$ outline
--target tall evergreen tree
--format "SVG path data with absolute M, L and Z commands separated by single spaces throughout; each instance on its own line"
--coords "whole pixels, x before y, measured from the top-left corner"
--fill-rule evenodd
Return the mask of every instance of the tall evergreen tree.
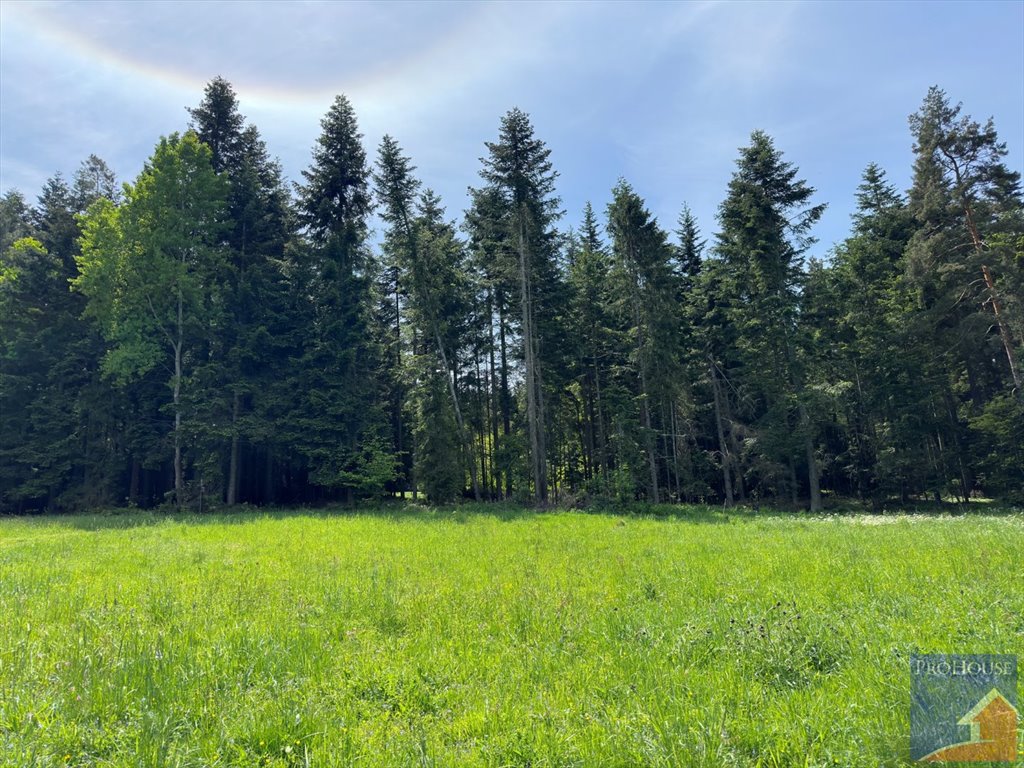
M 677 279 L 672 267 L 672 251 L 666 234 L 645 207 L 644 202 L 623 179 L 613 190 L 613 198 L 608 207 L 608 230 L 612 237 L 615 260 L 615 284 L 620 287 L 619 308 L 622 325 L 632 345 L 629 360 L 637 382 L 633 390 L 639 409 L 640 439 L 648 469 L 647 498 L 656 504 L 661 500 L 661 476 L 659 438 L 664 432 L 657 418 L 665 405 L 674 401 L 673 394 L 679 379 L 680 329 L 681 316 Z
M 1013 265 L 998 250 L 994 252 L 986 244 L 992 235 L 1010 232 L 1020 234 L 1022 204 L 1020 174 L 1009 170 L 1003 162 L 1007 152 L 1005 143 L 1000 142 L 991 119 L 983 126 L 966 116 L 960 116 L 961 104 L 952 105 L 941 88 L 931 87 L 919 111 L 910 116 L 916 158 L 914 182 L 911 192 L 911 208 L 924 227 L 913 245 L 917 262 L 941 261 L 942 282 L 958 284 L 969 291 L 972 281 L 967 277 L 981 275 L 984 287 L 984 301 L 994 315 L 1013 387 L 1024 398 L 1024 385 L 1011 329 L 1012 320 L 1004 316 L 992 266 L 1013 272 Z
M 514 268 L 518 296 L 530 465 L 534 497 L 540 503 L 546 502 L 548 494 L 548 455 L 543 364 L 546 342 L 553 339 L 550 310 L 558 293 L 555 260 L 557 234 L 553 228 L 554 222 L 561 216 L 560 203 L 554 192 L 556 173 L 549 158 L 550 150 L 535 136 L 528 115 L 518 109 L 512 109 L 502 118 L 498 141 L 485 143 L 488 149 L 480 174 L 498 207 L 495 212 L 516 260 Z
M 277 385 L 284 377 L 284 364 L 292 339 L 288 318 L 285 279 L 281 269 L 293 225 L 290 204 L 279 164 L 271 159 L 258 130 L 239 113 L 237 98 L 231 86 L 220 77 L 207 84 L 201 105 L 189 111 L 199 139 L 210 147 L 212 166 L 229 184 L 223 231 L 224 256 L 214 277 L 226 312 L 201 369 L 202 395 L 196 409 L 203 415 L 195 427 L 208 445 L 207 450 L 214 464 L 213 474 L 220 474 L 226 462 L 225 500 L 229 506 L 245 496 L 248 500 L 264 497 L 255 478 L 261 463 L 264 475 L 272 471 L 274 435 L 279 433 L 273 417 Z
M 852 236 L 836 248 L 830 266 L 814 265 L 805 290 L 803 316 L 811 331 L 815 354 L 812 373 L 832 393 L 832 407 L 837 413 L 835 428 L 843 433 L 832 444 L 832 487 L 871 500 L 877 505 L 889 494 L 904 495 L 921 484 L 920 468 L 928 465 L 921 448 L 927 438 L 920 432 L 921 414 L 930 412 L 927 403 L 933 392 L 933 381 L 925 374 L 933 368 L 919 354 L 920 345 L 908 338 L 910 299 L 904 275 L 904 251 L 915 228 L 905 202 L 877 165 L 870 164 L 858 189 Z
M 924 349 L 938 390 L 928 409 L 931 425 L 928 436 L 934 495 L 956 492 L 966 499 L 977 482 L 975 435 L 969 424 L 982 417 L 988 403 L 999 393 L 1021 392 L 1016 348 L 1021 338 L 1015 292 L 1023 284 L 1021 264 L 1014 259 L 1012 243 L 1024 230 L 1019 175 L 1008 170 L 1003 162 L 1005 148 L 999 141 L 991 120 L 983 127 L 960 112 L 939 88 L 930 89 L 920 109 L 909 118 L 914 141 L 915 163 L 909 203 L 917 228 L 907 250 L 907 277 L 915 292 L 916 310 L 909 318 L 916 330 L 915 347 Z
M 290 419 L 294 443 L 308 462 L 310 481 L 324 488 L 343 490 L 350 501 L 356 492 L 377 493 L 394 477 L 394 457 L 386 436 L 378 382 L 381 363 L 380 352 L 369 335 L 374 303 L 370 286 L 375 270 L 367 243 L 367 220 L 372 208 L 367 161 L 353 108 L 346 97 L 338 96 L 321 122 L 322 132 L 313 151 L 312 165 L 302 173 L 306 183 L 299 186 L 298 217 L 310 242 L 304 268 L 307 284 L 303 290 L 310 303 L 308 334 L 291 383 L 293 392 L 300 393 L 300 404 Z
M 809 204 L 815 190 L 797 178 L 797 168 L 785 161 L 765 132 L 754 131 L 750 145 L 741 149 L 736 171 L 730 181 L 728 195 L 719 210 L 720 229 L 715 250 L 735 278 L 733 302 L 727 318 L 735 325 L 743 375 L 758 403 L 751 415 L 759 422 L 760 457 L 765 460 L 762 471 L 784 476 L 788 468 L 791 492 L 796 496 L 797 437 L 804 450 L 812 512 L 820 510 L 821 500 L 814 444 L 814 427 L 809 415 L 798 323 L 800 288 L 804 278 L 803 254 L 814 241 L 808 233 L 821 216 L 826 206 Z
M 413 455 L 410 430 L 405 415 L 407 404 L 407 372 L 405 364 L 407 339 L 403 338 L 403 323 L 408 290 L 407 271 L 416 254 L 415 200 L 420 184 L 414 173 L 415 169 L 394 138 L 385 134 L 380 145 L 373 177 L 380 214 L 386 225 L 384 236 L 380 274 L 381 327 L 384 331 L 383 344 L 389 373 L 388 382 L 392 437 L 400 468 L 399 488 L 404 491 L 412 475 Z
M 608 436 L 607 406 L 602 395 L 610 383 L 616 337 L 609 305 L 610 257 L 599 235 L 597 218 L 589 201 L 585 207 L 578 245 L 569 263 L 567 284 L 570 296 L 570 305 L 567 317 L 569 337 L 575 340 L 574 375 L 580 398 L 580 438 L 583 461 L 583 478 L 586 482 L 597 480 L 597 487 L 607 491 L 607 475 L 611 459 Z
M 413 176 L 414 167 L 393 138 L 385 136 L 380 146 L 375 180 L 383 218 L 388 227 L 384 245 L 395 277 L 391 280 L 395 297 L 395 344 L 397 358 L 402 343 L 400 329 L 401 293 L 407 296 L 414 331 L 424 347 L 433 351 L 416 361 L 415 372 L 421 391 L 418 413 L 441 419 L 448 407 L 453 418 L 463 459 L 456 462 L 456 467 L 467 467 L 475 498 L 481 498 L 473 446 L 466 424 L 458 390 L 458 373 L 454 357 L 458 344 L 457 334 L 464 311 L 461 268 L 462 250 L 452 229 L 443 220 L 443 210 L 437 197 L 429 190 L 415 201 L 421 183 Z M 422 438 L 417 461 L 422 470 L 416 474 L 427 484 L 432 483 L 425 473 L 444 462 L 430 453 L 435 450 L 448 451 L 450 443 Z M 449 404 L 429 402 L 424 397 L 434 397 L 439 392 L 448 392 Z M 438 389 L 435 379 L 440 375 L 446 384 Z M 438 489 L 447 485 L 433 485 L 435 497 Z

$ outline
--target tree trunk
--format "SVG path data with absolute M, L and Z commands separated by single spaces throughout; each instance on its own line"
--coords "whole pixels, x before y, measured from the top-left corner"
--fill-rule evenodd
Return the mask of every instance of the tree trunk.
M 455 371 L 449 367 L 448 360 L 440 334 L 435 325 L 435 337 L 441 361 L 446 373 L 446 378 L 455 414 L 461 441 L 464 449 L 467 453 L 467 462 L 470 470 L 471 480 L 475 501 L 481 500 L 473 448 L 472 444 L 467 435 L 455 385 Z
M 129 494 L 129 502 L 134 505 L 138 505 L 139 499 L 140 471 L 140 464 L 137 458 L 132 457 L 131 464 L 131 474 Z
M 538 503 L 543 503 L 547 496 L 545 465 L 546 459 L 544 448 L 541 408 L 539 394 L 537 362 L 535 358 L 536 351 L 531 301 L 531 283 L 528 267 L 528 255 L 522 210 L 518 214 L 519 276 L 520 280 L 522 330 L 524 353 L 525 379 L 527 401 L 527 419 L 530 447 L 530 456 L 535 498 Z
M 671 446 L 671 451 L 673 462 L 673 471 L 675 484 L 676 502 L 682 502 L 682 496 L 680 478 L 680 473 L 677 426 L 677 413 L 676 402 L 673 400 L 670 405 Z
M 481 428 L 479 436 L 479 455 L 480 483 L 483 495 L 486 495 L 489 481 L 487 467 L 486 443 L 487 425 L 487 405 L 482 383 L 484 380 L 481 373 L 480 360 L 480 354 L 474 354 L 474 362 L 477 382 L 478 382 L 476 403 L 481 422 Z M 470 436 L 476 447 L 477 437 L 475 433 Z
M 1016 362 L 1013 344 L 1009 329 L 1002 316 L 1002 310 L 991 273 L 987 265 L 983 265 L 982 270 L 986 285 L 989 291 L 991 304 L 1010 369 L 1011 375 L 1018 397 L 1024 398 L 1024 388 L 1022 384 L 1021 375 Z
M 603 480 L 607 475 L 608 461 L 607 440 L 601 398 L 600 372 L 597 363 L 597 357 L 596 352 L 592 355 L 595 392 L 595 396 L 597 427 L 597 457 L 600 468 L 600 474 Z
M 810 431 L 810 419 L 805 406 L 802 400 L 799 404 L 799 416 L 805 436 L 805 447 L 808 464 L 808 476 L 810 492 L 810 512 L 816 513 L 821 511 L 821 497 L 819 481 L 819 475 L 816 463 L 813 440 Z
M 272 504 L 276 500 L 274 495 L 275 491 L 273 480 L 274 476 L 273 471 L 273 453 L 272 449 L 268 447 L 266 451 L 264 478 L 264 500 L 266 504 Z
M 645 431 L 651 483 L 651 499 L 654 504 L 660 503 L 655 441 L 650 415 L 645 375 L 641 373 L 642 398 L 641 407 L 641 419 Z
M 1000 305 L 991 273 L 987 265 L 982 265 L 982 271 L 985 283 L 988 289 L 993 310 L 1010 369 L 1011 375 L 1018 397 L 1024 399 L 1024 390 L 1022 386 L 1021 375 L 1017 367 L 1011 334 L 1007 325 L 1002 317 Z M 968 197 L 964 196 L 961 200 L 966 221 L 976 253 L 981 256 L 984 248 Z M 952 162 L 958 186 L 963 188 L 963 180 L 958 164 Z M 946 153 L 949 160 L 954 160 Z
M 490 457 L 492 486 L 489 494 L 491 498 L 497 498 L 501 493 L 501 486 L 498 468 L 497 451 L 499 442 L 498 403 L 498 386 L 495 356 L 493 294 L 489 289 L 488 294 L 488 352 L 489 380 L 488 395 L 491 435 L 491 446 Z
M 726 506 L 731 507 L 735 504 L 734 500 L 731 473 L 731 466 L 729 448 L 726 442 L 723 425 L 721 403 L 721 395 L 715 365 L 712 360 L 709 367 L 711 375 L 716 426 L 722 461 L 723 478 L 726 497 Z
M 240 395 L 236 392 L 233 399 L 232 422 L 232 435 L 226 505 L 231 506 L 237 502 L 239 479 L 239 438 L 237 432 L 237 424 L 240 407 Z
M 738 495 L 738 501 L 742 504 L 746 502 L 746 494 L 744 477 L 740 461 L 741 451 L 734 427 L 735 422 L 732 413 L 730 400 L 727 392 L 721 388 L 720 393 L 724 418 L 728 429 L 727 433 L 730 449 L 730 461 L 734 475 L 734 487 Z
M 183 308 L 183 297 L 179 289 L 177 305 L 177 340 L 174 345 L 175 371 L 173 389 L 174 429 L 174 481 L 176 506 L 180 509 L 183 503 L 183 475 L 181 441 L 181 405 L 180 400 L 182 373 Z
M 507 444 L 511 429 L 511 403 L 508 382 L 507 349 L 507 343 L 505 330 L 504 307 L 503 298 L 499 295 L 498 299 L 499 315 L 499 330 L 501 373 L 501 397 L 503 434 Z M 513 493 L 511 468 L 507 464 L 504 468 L 505 478 L 505 498 L 511 498 Z

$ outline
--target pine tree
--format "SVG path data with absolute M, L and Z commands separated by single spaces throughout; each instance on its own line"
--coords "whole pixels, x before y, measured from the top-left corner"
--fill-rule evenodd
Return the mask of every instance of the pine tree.
M 382 342 L 387 360 L 389 405 L 393 441 L 400 466 L 400 491 L 405 490 L 412 475 L 413 455 L 410 430 L 405 415 L 407 404 L 407 372 L 405 364 L 407 339 L 403 338 L 403 324 L 408 292 L 408 266 L 416 257 L 415 202 L 420 183 L 414 176 L 415 168 L 392 137 L 385 134 L 379 147 L 376 166 L 373 176 L 380 215 L 386 224 L 379 281 L 380 325 L 384 331 Z
M 454 363 L 462 317 L 465 313 L 461 248 L 451 227 L 443 221 L 444 212 L 436 195 L 429 189 L 416 199 L 421 184 L 413 175 L 414 167 L 393 138 L 385 136 L 380 146 L 375 181 L 383 218 L 387 226 L 384 248 L 394 274 L 391 283 L 395 298 L 395 348 L 400 351 L 402 340 L 399 326 L 402 294 L 408 299 L 407 311 L 415 333 L 428 352 L 415 361 L 416 384 L 432 397 L 437 394 L 436 379 L 440 375 L 446 383 L 440 391 L 447 393 L 461 455 L 455 466 L 468 468 L 474 495 L 478 501 L 481 497 L 472 441 L 468 431 L 459 392 L 457 367 Z M 426 476 L 428 468 L 444 462 L 439 457 L 422 453 L 437 450 L 448 451 L 449 443 L 421 439 L 417 455 L 418 477 L 423 479 L 429 496 L 442 486 Z M 417 412 L 440 418 L 446 407 L 441 403 L 428 404 L 420 395 Z
M 1011 329 L 1012 321 L 1003 315 L 1000 295 L 991 269 L 993 257 L 998 265 L 1000 253 L 990 253 L 986 242 L 991 235 L 1019 229 L 1022 204 L 1020 174 L 1009 170 L 1003 162 L 1007 152 L 1005 143 L 1000 142 L 991 119 L 983 126 L 966 116 L 960 116 L 961 104 L 951 105 L 945 93 L 937 87 L 931 87 L 919 111 L 910 116 L 911 129 L 915 139 L 915 178 L 911 193 L 911 207 L 920 221 L 930 224 L 920 235 L 914 246 L 918 259 L 938 258 L 943 261 L 944 283 L 955 282 L 970 290 L 969 275 L 981 275 L 985 290 L 985 302 L 993 314 L 1005 355 L 1013 387 L 1024 398 L 1024 386 Z M 945 254 L 961 254 L 963 237 L 970 243 L 970 256 L 951 259 Z
M 915 294 L 916 307 L 909 320 L 915 330 L 915 347 L 926 351 L 930 381 L 935 381 L 935 393 L 926 411 L 930 428 L 926 434 L 934 496 L 955 491 L 965 500 L 977 482 L 975 435 L 970 422 L 985 423 L 982 414 L 999 393 L 1021 392 L 1019 364 L 1015 357 L 1021 328 L 1015 289 L 1023 284 L 1021 264 L 1014 259 L 1013 241 L 1024 231 L 1019 175 L 1008 170 L 1003 162 L 1005 147 L 1000 143 L 991 121 L 982 126 L 960 113 L 961 105 L 951 105 L 944 92 L 932 87 L 919 110 L 909 118 L 916 158 L 909 203 L 917 228 L 907 250 L 907 276 Z

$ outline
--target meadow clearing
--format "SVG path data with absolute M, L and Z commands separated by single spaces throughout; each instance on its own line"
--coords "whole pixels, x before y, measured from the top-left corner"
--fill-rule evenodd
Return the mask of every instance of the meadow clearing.
M 1024 514 L 833 516 L 726 514 L 720 510 L 677 507 L 660 516 L 527 511 L 509 507 L 393 508 L 375 510 L 248 512 L 198 517 L 133 514 L 0 519 L 0 766 L 894 766 L 908 764 L 909 653 L 1024 653 Z

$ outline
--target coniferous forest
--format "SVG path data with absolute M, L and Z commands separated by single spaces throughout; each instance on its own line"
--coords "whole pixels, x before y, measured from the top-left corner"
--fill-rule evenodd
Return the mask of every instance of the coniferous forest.
M 897 189 L 876 164 L 865 168 L 849 235 L 822 262 L 808 257 L 826 203 L 768 134 L 755 130 L 739 152 L 715 222 L 698 222 L 684 204 L 675 223 L 658 222 L 628 180 L 619 180 L 606 207 L 566 213 L 559 200 L 557 167 L 526 113 L 514 108 L 496 122 L 463 213 L 447 210 L 395 137 L 364 147 L 353 105 L 339 95 L 324 118 L 308 167 L 296 184 L 286 180 L 256 127 L 245 121 L 230 83 L 211 80 L 184 130 L 160 139 L 139 178 L 122 185 L 102 159 L 90 155 L 71 180 L 53 176 L 34 203 L 10 190 L 0 203 L 0 512 L 138 505 L 308 504 L 396 496 L 444 502 L 461 498 L 567 504 L 634 501 L 780 505 L 818 510 L 840 498 L 879 507 L 919 500 L 1024 499 L 1024 200 L 992 121 L 978 123 L 936 87 L 908 119 L 915 160 L 910 190 Z

